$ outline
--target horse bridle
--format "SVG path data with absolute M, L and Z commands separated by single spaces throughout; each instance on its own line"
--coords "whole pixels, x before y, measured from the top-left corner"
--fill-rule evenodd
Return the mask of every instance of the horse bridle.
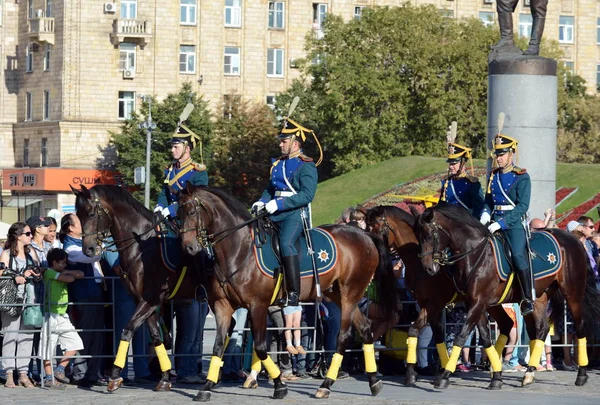
M 179 231 L 180 234 L 186 233 L 192 231 L 196 231 L 196 239 L 200 246 L 204 249 L 211 249 L 213 242 L 209 241 L 215 236 L 213 235 L 209 235 L 207 229 L 204 225 L 204 222 L 201 213 L 201 209 L 208 211 L 204 203 L 199 197 L 195 196 L 193 198 L 186 202 L 179 204 L 179 211 L 185 206 L 192 203 L 192 209 L 196 209 L 196 217 L 197 219 L 195 228 L 181 228 Z
M 375 223 L 383 223 L 383 226 L 378 230 L 377 234 L 381 235 L 387 238 L 389 238 L 389 232 L 390 232 L 394 233 L 395 231 L 392 225 L 390 225 L 386 218 L 386 216 L 384 212 L 382 215 L 377 218 L 374 222 Z
M 82 239 L 88 236 L 96 235 L 96 251 L 99 255 L 103 250 L 106 250 L 106 246 L 104 246 L 104 242 L 108 237 L 112 236 L 110 230 L 112 224 L 112 220 L 107 209 L 101 204 L 100 200 L 96 197 L 93 201 L 94 206 L 95 214 L 97 218 L 96 228 L 96 232 L 91 233 L 87 234 L 82 230 Z M 108 227 L 101 231 L 100 228 L 101 214 L 105 215 L 109 222 Z M 114 245 L 113 241 L 110 245 Z

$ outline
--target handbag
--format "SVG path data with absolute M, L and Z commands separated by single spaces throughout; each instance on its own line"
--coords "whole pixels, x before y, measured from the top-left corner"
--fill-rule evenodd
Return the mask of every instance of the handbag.
M 2 279 L 0 279 L 0 312 L 5 312 L 12 317 L 18 317 L 22 311 L 22 306 L 8 306 L 2 304 L 20 304 L 24 301 L 18 295 L 18 287 L 14 279 L 15 274 L 9 270 L 5 270 Z M 5 276 L 9 276 L 9 278 L 4 278 Z
M 25 302 L 26 306 L 23 312 L 22 317 L 22 321 L 24 326 L 39 328 L 42 326 L 43 316 L 40 304 L 35 304 L 35 287 L 31 281 L 26 284 L 26 297 Z

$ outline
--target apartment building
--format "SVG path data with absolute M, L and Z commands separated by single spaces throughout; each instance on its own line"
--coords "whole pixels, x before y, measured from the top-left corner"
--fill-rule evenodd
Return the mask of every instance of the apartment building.
M 3 170 L 3 205 L 18 209 L 21 217 L 46 213 L 49 209 L 70 210 L 74 202 L 68 184 L 92 184 L 114 180 L 111 173 L 116 155 L 108 146 L 110 136 L 139 104 L 141 94 L 154 94 L 161 98 L 179 89 L 183 83 L 189 82 L 197 94 L 203 95 L 215 112 L 220 112 L 229 94 L 240 94 L 245 99 L 270 104 L 299 74 L 295 60 L 304 57 L 305 35 L 322 35 L 322 25 L 328 13 L 341 15 L 346 19 L 359 18 L 364 7 L 400 6 L 404 0 L 227 0 L 217 1 L 195 0 L 158 1 L 141 0 L 0 0 L 0 79 L 0 166 Z M 563 0 L 549 2 L 545 38 L 558 39 L 565 53 L 565 61 L 595 89 L 600 75 L 600 13 L 598 0 Z M 413 4 L 433 4 L 447 15 L 458 18 L 474 16 L 491 25 L 495 17 L 494 0 L 412 0 Z M 522 0 L 514 14 L 515 30 L 528 35 L 531 22 L 528 0 Z

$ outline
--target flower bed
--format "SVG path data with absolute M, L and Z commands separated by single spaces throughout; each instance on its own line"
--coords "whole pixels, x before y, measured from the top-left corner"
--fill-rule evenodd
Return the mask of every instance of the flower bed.
M 578 188 L 577 188 L 560 187 L 556 192 L 556 207 L 557 207 L 564 201 L 570 197 L 577 192 Z

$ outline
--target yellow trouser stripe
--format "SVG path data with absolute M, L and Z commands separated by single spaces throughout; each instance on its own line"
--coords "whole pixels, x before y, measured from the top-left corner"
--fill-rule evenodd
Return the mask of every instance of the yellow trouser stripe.
M 508 336 L 504 335 L 505 334 L 500 334 L 497 339 L 495 346 L 495 350 L 499 356 L 502 356 L 502 354 L 508 340 Z
M 535 339 L 537 340 L 530 341 L 530 349 L 531 349 L 529 362 L 528 365 L 531 366 L 535 367 L 539 366 L 542 353 L 543 353 L 544 345 L 544 341 Z
M 155 347 L 155 351 L 158 358 L 162 373 L 172 369 L 170 360 L 167 354 L 165 349 L 164 344 L 161 343 L 161 344 Z
M 451 372 L 452 373 L 455 371 L 457 364 L 461 351 L 462 348 L 455 345 L 454 345 L 451 352 L 448 362 L 446 365 L 445 369 Z
M 587 345 L 587 340 L 586 338 L 582 338 L 577 340 L 578 346 L 578 364 L 580 367 L 584 367 L 588 366 Z
M 416 337 L 408 337 L 407 340 L 407 355 L 406 360 L 407 364 L 416 364 L 417 362 L 417 355 L 416 351 L 417 351 L 418 338 Z
M 212 356 L 210 361 L 208 374 L 207 375 L 207 380 L 216 383 L 218 382 L 220 368 L 223 366 L 223 361 L 217 356 Z
M 122 369 L 123 368 L 125 367 L 130 342 L 122 340 L 121 340 L 119 345 L 114 363 L 114 365 Z
M 372 344 L 365 344 L 364 343 L 363 348 L 365 363 L 365 371 L 368 373 L 376 372 L 377 371 L 377 367 L 375 359 L 375 354 L 374 345 Z
M 442 367 L 443 368 L 445 368 L 449 360 L 449 357 L 447 349 L 445 343 L 437 343 L 436 346 Z
M 332 359 L 331 364 L 328 370 L 326 377 L 334 381 L 337 379 L 338 373 L 344 356 L 338 353 L 334 353 Z
M 279 368 L 275 364 L 271 358 L 268 354 L 266 359 L 262 361 L 262 363 L 267 371 L 267 372 L 272 379 L 275 379 L 279 377 L 281 373 L 280 372 Z
M 499 354 L 493 346 L 491 346 L 487 348 L 486 347 L 485 351 L 488 356 L 492 369 L 493 372 L 498 372 L 502 371 L 502 362 L 501 362 Z
M 257 355 L 255 350 L 254 349 L 252 353 L 251 370 L 258 372 L 262 371 L 261 370 L 261 362 Z

